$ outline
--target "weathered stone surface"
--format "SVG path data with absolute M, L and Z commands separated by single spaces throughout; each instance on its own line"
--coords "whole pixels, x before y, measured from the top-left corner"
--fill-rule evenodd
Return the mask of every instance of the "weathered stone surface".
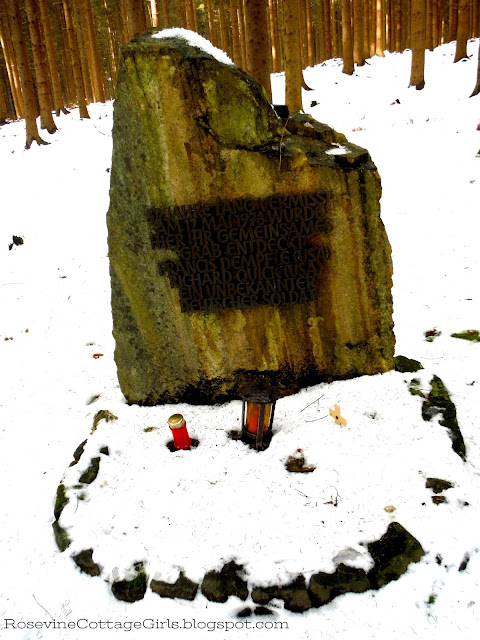
M 182 39 L 153 39 L 150 31 L 122 47 L 115 103 L 108 235 L 116 360 L 121 390 L 129 403 L 214 402 L 239 396 L 244 384 L 259 376 L 276 386 L 283 395 L 317 382 L 383 372 L 393 368 L 394 337 L 392 332 L 391 251 L 379 213 L 380 178 L 366 150 L 350 145 L 342 135 L 307 116 L 293 116 L 285 127 L 268 103 L 265 92 L 253 79 L 236 67 L 223 64 Z M 218 214 L 205 213 L 207 203 L 234 202 L 234 206 L 257 206 L 256 214 L 235 218 L 227 232 L 275 235 L 291 234 L 273 243 L 274 251 L 261 251 L 262 246 L 256 238 L 251 246 L 243 243 L 255 280 L 255 292 L 272 286 L 258 258 L 272 261 L 278 283 L 291 289 L 268 298 L 272 302 L 259 304 L 251 293 L 251 281 L 241 282 L 241 270 L 231 263 L 236 295 L 217 297 L 219 282 L 214 285 L 213 299 L 220 299 L 224 309 L 209 303 L 208 310 L 181 310 L 188 287 L 171 284 L 168 262 L 178 271 L 193 261 L 179 257 L 181 248 L 203 251 L 216 246 L 208 232 L 188 242 L 179 234 L 160 233 L 165 221 L 197 231 L 206 216 L 211 221 L 220 219 Z M 270 195 L 327 194 L 327 202 L 312 233 L 296 235 L 285 222 L 265 224 L 257 211 Z M 210 262 L 207 276 L 201 275 L 202 287 L 208 277 L 219 277 Z M 243 290 L 250 291 L 245 306 L 237 306 Z M 280 262 L 280 245 L 288 242 L 284 263 Z M 234 255 L 239 251 L 239 242 L 230 247 Z M 305 302 L 282 302 L 305 297 Z M 300 274 L 315 267 L 307 278 Z
M 247 583 L 240 575 L 243 569 L 241 565 L 236 564 L 234 561 L 229 561 L 219 572 L 213 570 L 207 573 L 202 581 L 201 590 L 202 594 L 209 600 L 215 602 L 226 602 L 230 596 L 236 596 L 242 600 L 246 600 L 248 596 L 248 587 Z
M 260 605 L 266 605 L 273 599 L 277 598 L 283 600 L 285 608 L 290 611 L 299 613 L 307 610 L 311 608 L 312 604 L 307 588 L 304 575 L 299 575 L 296 579 L 289 584 L 280 586 L 264 587 L 256 587 L 252 589 L 252 601 Z
M 152 579 L 150 585 L 151 589 L 156 593 L 162 597 L 171 598 L 177 598 L 191 601 L 195 599 L 196 594 L 198 590 L 198 584 L 190 580 L 181 572 L 175 583 L 168 583 L 163 581 Z
M 91 576 L 99 576 L 101 573 L 101 568 L 98 564 L 93 561 L 93 549 L 87 549 L 89 550 L 84 550 L 75 555 L 72 556 L 72 558 L 82 572 L 86 573 Z
M 368 544 L 368 549 L 374 561 L 374 568 L 369 572 L 368 576 L 374 588 L 380 588 L 392 581 L 396 580 L 404 574 L 411 563 L 419 561 L 424 556 L 424 551 L 419 541 L 415 538 L 397 522 L 393 522 L 389 526 L 386 533 L 377 541 Z
M 415 372 L 424 368 L 419 361 L 412 359 L 406 358 L 405 356 L 399 355 L 394 358 L 394 367 L 396 371 L 403 373 L 408 372 Z
M 340 563 L 335 572 L 332 574 L 322 572 L 312 575 L 309 585 L 309 589 L 310 597 L 314 606 L 322 606 L 330 602 L 335 598 L 340 595 L 351 592 L 356 593 L 362 593 L 372 588 L 369 578 L 364 570 L 351 567 Z
M 95 480 L 97 476 L 99 471 L 100 461 L 100 457 L 95 457 L 91 459 L 90 464 L 86 471 L 79 477 L 79 482 L 86 484 L 91 484 Z
M 116 581 L 112 583 L 111 589 L 114 596 L 119 600 L 127 602 L 135 602 L 144 598 L 147 587 L 147 577 L 141 568 L 133 579 L 129 580 Z
M 431 477 L 426 479 L 426 488 L 432 489 L 435 494 L 439 494 L 446 490 L 455 486 L 450 482 L 446 480 Z
M 65 529 L 61 527 L 56 519 L 52 524 L 55 540 L 58 547 L 61 552 L 65 551 L 70 545 L 71 541 Z

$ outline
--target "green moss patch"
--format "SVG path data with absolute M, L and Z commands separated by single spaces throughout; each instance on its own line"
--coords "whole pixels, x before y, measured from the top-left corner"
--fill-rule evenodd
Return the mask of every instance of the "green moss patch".
M 466 458 L 466 449 L 464 441 L 456 416 L 456 408 L 450 397 L 445 385 L 439 377 L 434 375 L 430 383 L 431 390 L 422 406 L 422 416 L 425 421 L 429 421 L 438 414 L 442 414 L 442 418 L 438 424 L 447 428 L 452 442 L 452 448 L 465 462 Z
M 411 395 L 417 395 L 423 398 L 424 398 L 424 395 L 420 388 L 421 382 L 419 379 L 412 379 L 409 384 L 409 391 Z
M 58 547 L 61 552 L 65 551 L 70 545 L 71 541 L 65 529 L 60 526 L 56 519 L 52 524 L 55 540 Z
M 129 580 L 115 581 L 112 585 L 112 594 L 119 600 L 127 602 L 135 602 L 144 598 L 147 587 L 147 577 L 142 568 L 141 568 L 133 579 Z
M 86 438 L 77 448 L 74 452 L 73 455 L 74 460 L 70 463 L 69 467 L 76 465 L 78 462 L 82 454 L 83 454 L 84 448 L 87 442 Z
M 395 370 L 402 373 L 411 372 L 415 372 L 424 368 L 419 361 L 412 359 L 407 358 L 404 356 L 400 355 L 394 357 L 394 366 Z
M 66 494 L 65 487 L 62 482 L 57 488 L 56 498 L 55 503 L 54 510 L 54 514 L 55 520 L 58 520 L 64 508 L 68 504 L 69 500 Z
M 476 342 L 480 342 L 480 331 L 476 330 L 467 330 L 465 331 L 451 334 L 451 337 L 457 338 L 469 341 Z
M 330 602 L 338 596 L 349 592 L 362 593 L 372 588 L 370 581 L 366 573 L 363 569 L 359 569 L 340 564 L 334 573 L 332 574 L 322 572 L 312 575 L 309 585 L 309 591 L 312 602 L 315 606 L 322 606 Z
M 105 420 L 108 422 L 119 419 L 114 414 L 107 410 L 99 410 L 95 415 L 93 419 L 93 425 L 90 433 L 93 434 L 97 428 L 98 425 L 101 420 Z

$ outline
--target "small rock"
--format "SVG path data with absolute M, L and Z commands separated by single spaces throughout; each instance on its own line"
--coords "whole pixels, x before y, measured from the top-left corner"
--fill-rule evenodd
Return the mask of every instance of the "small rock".
M 412 359 L 407 358 L 401 355 L 394 357 L 394 370 L 402 373 L 415 372 L 424 368 L 419 361 Z
M 58 547 L 61 552 L 65 551 L 70 545 L 71 541 L 65 529 L 60 526 L 56 519 L 52 524 L 52 526 L 54 533 L 55 540 Z
M 368 576 L 374 588 L 380 588 L 391 581 L 396 580 L 405 573 L 410 563 L 419 561 L 424 556 L 424 551 L 420 543 L 407 531 L 398 522 L 394 522 L 389 525 L 386 533 L 378 540 L 367 545 L 369 551 L 374 561 L 374 568 L 369 572 Z
M 115 581 L 111 587 L 113 595 L 119 600 L 127 602 L 135 602 L 144 598 L 147 587 L 147 578 L 143 570 L 140 570 L 134 578 L 130 580 Z
M 93 549 L 87 549 L 89 550 L 84 550 L 77 554 L 71 557 L 74 561 L 81 570 L 82 572 L 86 573 L 91 576 L 99 576 L 101 573 L 101 568 L 98 564 L 93 561 Z
M 150 588 L 161 597 L 170 598 L 177 598 L 185 600 L 192 601 L 195 599 L 198 589 L 198 584 L 188 579 L 181 571 L 179 576 L 175 583 L 168 583 L 163 581 L 151 579 Z
M 310 599 L 305 580 L 304 575 L 300 575 L 291 583 L 283 586 L 261 587 L 255 587 L 252 591 L 252 600 L 256 603 L 262 605 L 268 604 L 272 599 L 277 598 L 284 601 L 285 609 L 294 612 L 302 612 L 312 608 L 312 603 Z
M 427 478 L 426 481 L 426 485 L 425 485 L 427 489 L 432 489 L 435 494 L 438 494 L 455 486 L 451 482 L 437 478 Z
M 432 502 L 437 505 L 444 503 L 447 501 L 445 496 L 441 495 L 439 496 L 432 496 Z
M 85 472 L 79 477 L 79 482 L 86 484 L 91 484 L 95 480 L 97 476 L 99 471 L 100 461 L 100 457 L 92 458 L 89 466 Z
M 309 591 L 312 602 L 316 607 L 322 606 L 330 602 L 338 596 L 349 592 L 362 593 L 372 588 L 372 586 L 365 571 L 361 569 L 350 567 L 341 563 L 333 574 L 321 572 L 313 575 L 310 580 Z
M 215 602 L 226 602 L 231 595 L 239 597 L 242 600 L 246 600 L 248 596 L 248 586 L 246 581 L 239 575 L 243 570 L 243 566 L 237 564 L 233 561 L 224 565 L 220 572 L 214 570 L 207 573 L 202 581 L 201 590 L 202 594 L 209 600 Z

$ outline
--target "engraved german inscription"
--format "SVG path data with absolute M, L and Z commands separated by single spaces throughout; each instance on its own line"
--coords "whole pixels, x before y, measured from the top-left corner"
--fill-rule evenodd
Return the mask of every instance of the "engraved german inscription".
M 151 246 L 153 250 L 168 249 L 175 251 L 177 259 L 158 262 L 158 275 L 168 278 L 170 286 L 179 289 L 181 312 L 244 308 L 260 305 L 278 305 L 313 301 L 317 278 L 323 264 L 330 256 L 328 236 L 333 227 L 327 216 L 328 197 L 325 192 L 291 195 L 275 195 L 261 199 L 247 198 L 148 210 L 147 217 L 151 232 Z

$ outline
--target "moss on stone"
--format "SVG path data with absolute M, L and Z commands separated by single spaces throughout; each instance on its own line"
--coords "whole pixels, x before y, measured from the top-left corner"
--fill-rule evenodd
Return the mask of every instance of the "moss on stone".
M 201 587 L 201 593 L 209 600 L 215 602 L 226 602 L 230 596 L 236 596 L 242 600 L 246 600 L 248 596 L 248 587 L 247 583 L 240 575 L 243 570 L 243 566 L 239 565 L 233 561 L 230 561 L 219 571 L 212 570 L 205 575 Z
M 181 572 L 175 583 L 168 583 L 163 581 L 151 579 L 150 588 L 161 597 L 170 598 L 177 598 L 185 600 L 192 601 L 195 599 L 198 589 L 198 584 L 190 580 Z
M 349 592 L 362 593 L 372 588 L 369 578 L 364 570 L 347 566 L 340 563 L 335 572 L 332 574 L 321 572 L 312 575 L 309 585 L 309 592 L 313 605 L 317 607 L 322 606 L 330 602 L 338 596 Z
M 254 587 L 252 590 L 252 600 L 257 604 L 262 605 L 266 605 L 273 599 L 277 598 L 283 600 L 285 608 L 290 611 L 300 613 L 312 608 L 312 604 L 306 584 L 304 575 L 299 575 L 289 584 L 280 586 L 264 587 Z
M 70 464 L 69 467 L 73 466 L 77 464 L 82 454 L 83 454 L 84 448 L 87 442 L 86 438 L 76 449 L 73 454 L 73 460 Z
M 54 509 L 54 516 L 56 520 L 58 520 L 64 508 L 69 502 L 69 498 L 66 493 L 65 485 L 61 482 L 57 488 L 55 504 Z
M 147 577 L 142 567 L 138 572 L 135 577 L 129 580 L 115 581 L 112 585 L 111 589 L 114 596 L 119 600 L 127 602 L 135 602 L 144 598 L 147 587 Z
M 113 413 L 108 410 L 99 410 L 95 415 L 93 419 L 93 423 L 92 428 L 90 433 L 93 434 L 96 430 L 98 425 L 101 420 L 105 420 L 108 422 L 119 419 Z
M 85 484 L 91 484 L 95 480 L 97 476 L 99 471 L 100 461 L 100 457 L 95 457 L 91 459 L 90 464 L 86 471 L 80 476 L 79 481 Z
M 461 339 L 474 342 L 480 342 L 480 331 L 476 330 L 465 330 L 467 331 L 456 333 L 452 333 L 451 336 L 452 337 Z
M 87 549 L 89 550 L 84 550 L 75 555 L 72 556 L 72 558 L 81 571 L 91 576 L 99 576 L 101 573 L 101 568 L 98 564 L 93 561 L 93 549 Z
M 425 397 L 423 393 L 420 388 L 421 382 L 420 380 L 415 378 L 410 381 L 409 386 L 409 390 L 410 394 L 415 396 L 415 395 L 419 396 L 423 398 Z
M 58 547 L 61 552 L 65 551 L 70 545 L 71 541 L 65 529 L 61 527 L 56 519 L 52 524 L 55 540 Z
M 396 580 L 404 574 L 411 563 L 419 561 L 424 555 L 424 551 L 420 543 L 407 531 L 398 522 L 394 522 L 389 525 L 386 533 L 377 541 L 368 544 L 368 549 L 374 561 L 374 568 L 369 572 L 368 577 L 373 587 L 378 589 L 392 581 Z
M 422 416 L 425 421 L 429 421 L 435 416 L 441 413 L 442 417 L 438 424 L 447 428 L 452 444 L 452 448 L 465 462 L 466 458 L 466 447 L 464 441 L 456 416 L 456 408 L 449 395 L 448 391 L 441 379 L 434 375 L 430 383 L 431 389 L 427 397 L 422 406 Z
M 413 359 L 406 358 L 405 356 L 400 355 L 394 357 L 395 370 L 402 373 L 411 372 L 415 372 L 419 370 L 424 369 L 420 362 Z

